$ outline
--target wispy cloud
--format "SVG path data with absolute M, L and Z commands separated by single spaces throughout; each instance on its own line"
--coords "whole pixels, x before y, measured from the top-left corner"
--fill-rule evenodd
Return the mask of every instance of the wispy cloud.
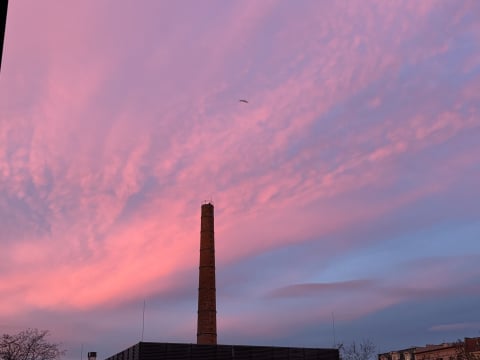
M 315 295 L 320 296 L 326 293 L 339 292 L 345 292 L 354 291 L 360 289 L 364 290 L 372 287 L 375 282 L 371 280 L 350 280 L 352 281 L 347 281 L 332 283 L 321 283 L 299 284 L 291 285 L 281 288 L 273 290 L 269 295 L 273 297 L 289 297 L 310 296 Z
M 217 263 L 226 276 L 222 280 L 225 305 L 220 322 L 229 335 L 244 334 L 261 317 L 258 339 L 288 335 L 288 329 L 301 329 L 328 321 L 331 312 L 340 307 L 345 323 L 408 301 L 443 299 L 456 292 L 477 298 L 472 264 L 478 260 L 478 214 L 479 86 L 478 21 L 471 15 L 480 12 L 478 1 L 442 4 L 432 1 L 383 2 L 374 0 L 360 3 L 303 2 L 295 6 L 285 2 L 215 1 L 187 6 L 146 0 L 142 5 L 121 1 L 38 4 L 32 1 L 11 3 L 0 89 L 0 292 L 0 315 L 37 314 L 31 318 L 48 325 L 47 313 L 94 318 L 102 308 L 109 314 L 121 308 L 131 315 L 129 306 L 150 297 L 171 304 L 173 312 L 183 313 L 172 334 L 188 337 L 195 306 L 195 291 L 186 290 L 197 280 L 199 204 L 209 198 L 216 204 Z M 460 244 L 448 252 L 451 241 L 442 237 L 447 227 Z M 154 332 L 174 328 L 155 325 Z M 250 104 L 237 103 L 246 96 Z M 288 311 L 302 306 L 302 313 Z
M 440 331 L 438 332 L 447 331 L 460 331 L 475 330 L 480 328 L 480 322 L 466 322 L 462 323 L 442 324 L 441 324 L 433 326 L 429 328 L 429 331 Z

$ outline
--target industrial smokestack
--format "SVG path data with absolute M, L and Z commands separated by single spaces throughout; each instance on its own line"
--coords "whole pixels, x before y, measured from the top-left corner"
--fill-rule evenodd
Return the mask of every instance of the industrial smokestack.
M 199 277 L 198 311 L 197 334 L 197 344 L 217 344 L 216 313 L 215 266 L 214 235 L 214 206 L 210 203 L 202 204 L 201 212 L 200 256 Z

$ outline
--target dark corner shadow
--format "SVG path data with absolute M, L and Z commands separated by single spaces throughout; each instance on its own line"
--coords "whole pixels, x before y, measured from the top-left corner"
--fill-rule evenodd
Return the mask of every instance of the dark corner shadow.
M 8 0 L 3 0 L 1 1 L 0 2 L 0 72 L 1 70 L 2 60 L 3 56 L 4 40 L 5 36 L 6 20 L 7 16 Z

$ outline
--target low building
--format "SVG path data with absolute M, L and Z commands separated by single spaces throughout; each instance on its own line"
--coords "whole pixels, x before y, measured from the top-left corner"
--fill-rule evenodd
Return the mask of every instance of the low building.
M 434 345 L 429 344 L 424 347 L 420 347 L 415 350 L 415 360 L 456 360 L 462 343 L 458 342 L 459 343 L 445 343 Z
M 338 349 L 307 348 L 263 346 L 237 345 L 216 345 L 173 343 L 140 342 L 135 345 L 106 359 L 107 360 L 211 360 L 245 360 L 249 359 L 264 360 L 328 360 L 339 360 L 339 353 Z
M 475 337 L 477 338 L 466 338 L 464 339 L 464 343 L 465 353 L 473 355 L 479 359 L 480 359 L 480 337 Z
M 422 347 L 411 347 L 407 349 L 391 351 L 386 353 L 378 354 L 378 360 L 480 360 L 480 337 L 475 338 L 465 338 L 464 341 L 460 341 L 448 343 L 434 344 L 428 344 Z
M 393 351 L 387 353 L 379 354 L 378 356 L 378 360 L 415 360 L 414 356 L 416 347 L 412 347 L 410 348 Z

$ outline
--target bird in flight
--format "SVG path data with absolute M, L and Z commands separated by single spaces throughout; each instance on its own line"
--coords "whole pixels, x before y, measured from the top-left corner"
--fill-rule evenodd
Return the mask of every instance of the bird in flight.
M 244 99 L 240 99 L 239 102 L 248 103 L 248 101 Z

